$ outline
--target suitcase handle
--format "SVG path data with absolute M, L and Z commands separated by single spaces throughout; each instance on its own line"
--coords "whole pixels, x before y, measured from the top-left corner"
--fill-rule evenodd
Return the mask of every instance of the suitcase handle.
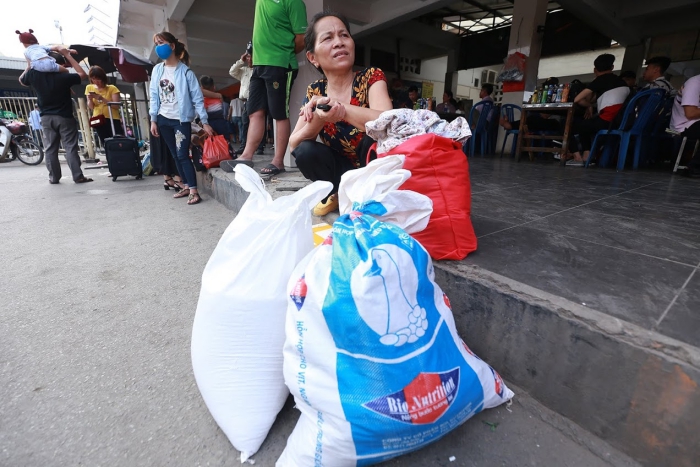
M 128 135 L 127 134 L 124 117 L 123 110 L 123 102 L 119 101 L 120 102 L 107 102 L 107 106 L 118 106 L 122 124 L 122 128 L 124 136 Z M 109 115 L 112 129 L 112 134 L 115 135 L 115 129 L 114 125 L 112 112 L 110 107 Z

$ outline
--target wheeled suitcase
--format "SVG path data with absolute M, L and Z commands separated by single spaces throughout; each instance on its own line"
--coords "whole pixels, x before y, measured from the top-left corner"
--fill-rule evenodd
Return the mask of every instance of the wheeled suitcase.
M 115 136 L 104 140 L 104 148 L 109 170 L 113 181 L 116 181 L 118 177 L 130 175 L 136 177 L 136 179 L 142 179 L 143 175 L 137 139 L 124 136 Z M 124 118 L 122 110 L 121 103 L 107 103 L 111 106 L 119 106 L 122 124 L 124 124 Z M 110 112 L 110 122 L 112 126 L 112 133 L 115 134 L 115 129 L 111 111 Z M 126 133 L 125 128 L 123 128 L 124 135 Z

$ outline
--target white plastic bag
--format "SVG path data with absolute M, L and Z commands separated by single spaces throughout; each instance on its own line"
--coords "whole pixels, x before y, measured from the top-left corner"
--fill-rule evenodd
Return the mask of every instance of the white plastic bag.
M 294 396 L 301 416 L 278 462 L 277 467 L 343 467 L 371 465 L 420 448 L 441 437 L 483 409 L 497 406 L 514 396 L 496 372 L 472 353 L 458 336 L 447 297 L 435 282 L 432 262 L 426 250 L 408 234 L 425 228 L 432 208 L 429 198 L 416 193 L 396 190 L 410 175 L 401 168 L 404 156 L 390 156 L 372 162 L 365 168 L 346 173 L 341 180 L 339 199 L 342 214 L 334 225 L 332 235 L 300 263 L 290 277 L 284 360 L 285 382 Z
M 203 273 L 201 290 L 193 327 L 191 349 L 193 369 L 198 386 L 206 404 L 218 424 L 245 461 L 259 449 L 288 395 L 282 373 L 282 352 L 286 306 L 286 286 L 293 268 L 313 247 L 311 209 L 332 190 L 332 183 L 316 182 L 291 195 L 273 201 L 256 171 L 239 164 L 235 169 L 236 180 L 250 195 L 239 213 L 227 228 L 211 256 Z

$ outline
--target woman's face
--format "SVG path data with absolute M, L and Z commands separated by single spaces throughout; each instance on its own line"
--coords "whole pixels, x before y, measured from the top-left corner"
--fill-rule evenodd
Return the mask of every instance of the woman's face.
M 307 53 L 307 57 L 315 66 L 319 66 L 326 72 L 336 70 L 341 70 L 351 69 L 355 60 L 355 44 L 349 32 L 341 20 L 337 17 L 329 16 L 321 19 L 315 25 L 316 38 L 315 45 L 315 51 Z
M 99 88 L 101 88 L 105 87 L 105 85 L 104 81 L 98 78 L 90 78 L 91 83 Z
M 174 44 L 171 44 L 160 37 L 158 36 L 156 36 L 154 41 L 155 43 L 155 45 L 168 44 L 170 45 L 171 49 L 175 50 L 174 49 Z

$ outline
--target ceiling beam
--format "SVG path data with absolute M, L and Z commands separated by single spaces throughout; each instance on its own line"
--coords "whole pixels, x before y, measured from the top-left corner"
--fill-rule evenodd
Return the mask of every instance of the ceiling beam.
M 595 29 L 623 45 L 633 45 L 640 44 L 646 34 L 635 27 L 629 22 L 621 18 L 617 9 L 617 3 L 603 0 L 559 0 L 558 3 L 566 10 Z
M 325 0 L 324 4 L 325 8 L 343 14 L 348 20 L 351 23 L 363 26 L 371 22 L 371 9 L 364 3 L 351 0 Z
M 371 21 L 368 25 L 351 27 L 351 32 L 355 38 L 359 38 L 389 27 L 412 19 L 436 10 L 454 3 L 454 0 L 384 0 L 371 4 Z
M 490 13 L 495 16 L 498 16 L 505 19 L 504 15 L 498 11 L 480 3 L 476 1 L 472 0 L 462 0 L 466 3 L 481 9 L 483 11 L 489 12 Z
M 167 9 L 168 15 L 168 19 L 182 22 L 192 6 L 195 0 L 169 0 L 169 5 Z
M 657 13 L 667 13 L 671 10 L 677 9 L 681 9 L 685 7 L 698 6 L 698 0 L 665 0 L 661 1 L 653 0 L 637 0 L 634 2 L 627 2 L 623 4 L 620 10 L 621 17 L 626 18 L 634 18 L 653 15 Z
M 162 8 L 167 6 L 167 0 L 122 0 L 122 3 L 129 4 L 129 3 L 136 4 L 141 4 L 145 6 Z

